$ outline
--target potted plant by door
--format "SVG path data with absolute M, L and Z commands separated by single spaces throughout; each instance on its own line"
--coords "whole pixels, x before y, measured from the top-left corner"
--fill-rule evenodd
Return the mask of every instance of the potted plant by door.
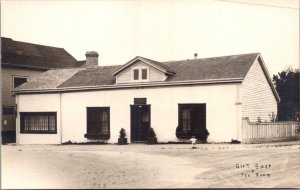
M 148 144 L 157 144 L 157 139 L 156 134 L 153 128 L 151 128 L 149 129 L 148 138 Z
M 121 128 L 120 133 L 118 140 L 118 144 L 120 145 L 124 145 L 128 143 L 127 142 L 126 133 L 124 128 Z
M 198 135 L 196 135 L 197 140 L 198 138 L 198 143 L 206 143 L 207 141 L 207 139 L 209 135 L 209 133 L 207 129 L 202 130 Z

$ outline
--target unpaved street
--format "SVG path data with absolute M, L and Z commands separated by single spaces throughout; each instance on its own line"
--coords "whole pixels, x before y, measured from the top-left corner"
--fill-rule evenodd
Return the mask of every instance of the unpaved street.
M 60 145 L 54 146 L 38 145 L 14 146 L 10 145 L 2 146 L 2 188 L 204 188 L 223 187 L 232 188 L 236 187 L 285 188 L 300 187 L 300 141 L 290 143 L 280 143 L 256 145 L 212 144 L 197 145 L 197 149 L 191 149 L 190 145 L 150 145 L 134 144 L 122 146 L 114 145 Z

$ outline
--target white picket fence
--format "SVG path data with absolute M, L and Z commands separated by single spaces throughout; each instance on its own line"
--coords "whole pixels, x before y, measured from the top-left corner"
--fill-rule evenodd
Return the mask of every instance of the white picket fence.
M 250 122 L 248 118 L 243 118 L 242 127 L 242 142 L 245 143 L 261 143 L 266 142 L 285 141 L 296 140 L 300 140 L 300 134 L 296 131 L 299 126 L 299 122 L 272 122 L 254 123 Z

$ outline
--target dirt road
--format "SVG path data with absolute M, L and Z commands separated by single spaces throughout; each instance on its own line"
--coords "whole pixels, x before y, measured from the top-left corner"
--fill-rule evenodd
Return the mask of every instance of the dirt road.
M 124 146 L 112 145 L 76 145 L 40 146 L 36 145 L 18 146 L 7 145 L 2 147 L 2 188 L 211 188 L 216 187 L 233 188 L 237 187 L 282 188 L 291 188 L 300 187 L 300 141 L 295 143 L 254 145 L 235 145 L 213 144 L 197 145 L 198 149 L 191 149 L 189 145 L 128 145 Z

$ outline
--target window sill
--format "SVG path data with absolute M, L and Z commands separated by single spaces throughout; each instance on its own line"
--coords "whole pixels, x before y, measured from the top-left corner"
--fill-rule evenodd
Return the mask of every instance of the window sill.
M 133 80 L 130 82 L 137 83 L 141 83 L 150 82 L 150 80 L 146 79 L 148 80 Z
M 193 137 L 193 136 L 197 138 L 198 139 L 206 139 L 209 134 L 208 134 L 204 131 L 196 131 L 192 130 L 188 131 L 179 130 L 177 129 L 176 133 L 176 137 L 180 139 L 189 139 Z
M 24 134 L 57 134 L 57 131 L 22 131 L 19 133 Z

